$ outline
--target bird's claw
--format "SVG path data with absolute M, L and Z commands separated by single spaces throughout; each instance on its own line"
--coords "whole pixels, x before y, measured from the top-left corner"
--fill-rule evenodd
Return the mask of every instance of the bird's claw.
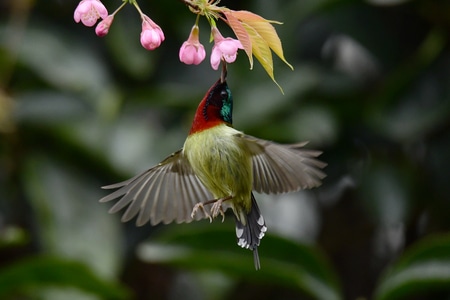
M 202 202 L 197 203 L 193 208 L 191 215 L 191 218 L 194 218 L 195 215 L 199 209 L 202 210 L 205 215 L 209 218 L 211 224 L 214 218 L 215 218 L 220 214 L 222 217 L 222 222 L 224 222 L 225 218 L 225 214 L 222 205 L 223 200 L 219 199 L 212 205 L 211 210 L 211 214 L 209 214 L 206 210 L 204 206 L 204 203 Z
M 218 216 L 220 214 L 222 217 L 222 222 L 224 222 L 225 218 L 225 214 L 222 207 L 222 203 L 223 201 L 219 199 L 219 200 L 212 205 L 211 209 L 212 217 L 214 218 Z
M 210 223 L 212 223 L 212 221 L 213 217 L 206 211 L 203 203 L 201 202 L 198 203 L 194 205 L 196 206 L 194 206 L 191 214 L 191 218 L 194 218 L 195 215 L 200 208 L 206 216 L 207 217 L 210 219 Z

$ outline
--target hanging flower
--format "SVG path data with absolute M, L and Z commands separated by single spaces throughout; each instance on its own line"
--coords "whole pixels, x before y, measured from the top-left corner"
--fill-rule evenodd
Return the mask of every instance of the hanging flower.
M 183 43 L 180 49 L 179 53 L 179 57 L 180 61 L 188 65 L 193 65 L 191 64 L 197 65 L 201 63 L 205 58 L 206 54 L 204 46 L 199 42 L 199 29 L 198 25 L 194 25 L 189 36 L 188 40 Z
M 161 28 L 146 15 L 142 15 L 143 21 L 142 26 L 142 30 L 140 38 L 140 41 L 143 47 L 148 50 L 153 50 L 159 47 L 165 38 L 164 34 Z
M 214 44 L 211 55 L 210 60 L 211 65 L 214 70 L 217 70 L 219 66 L 221 60 L 225 60 L 228 63 L 232 63 L 236 60 L 237 54 L 238 49 L 244 49 L 240 41 L 229 37 L 225 38 L 222 36 L 217 27 L 213 26 L 212 29 L 212 33 L 214 40 Z
M 105 19 L 108 15 L 108 11 L 101 1 L 97 0 L 82 0 L 78 5 L 74 12 L 74 20 L 78 23 L 81 21 L 84 25 L 90 27 L 94 26 L 99 18 Z

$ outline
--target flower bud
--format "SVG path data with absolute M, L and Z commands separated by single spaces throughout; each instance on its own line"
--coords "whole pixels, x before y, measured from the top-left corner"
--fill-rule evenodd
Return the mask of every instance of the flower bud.
M 159 47 L 162 42 L 165 38 L 162 29 L 147 16 L 143 15 L 142 31 L 141 32 L 140 41 L 143 47 L 148 50 L 153 50 Z
M 98 37 L 103 37 L 108 34 L 109 30 L 110 27 L 114 19 L 114 15 L 109 15 L 109 16 L 100 22 L 96 27 L 95 31 Z
M 192 64 L 197 65 L 201 63 L 205 59 L 206 53 L 203 45 L 199 41 L 198 32 L 199 34 L 199 29 L 197 25 L 194 25 L 189 36 L 188 40 L 184 42 L 180 49 L 179 54 L 180 61 L 186 64 L 190 65 Z

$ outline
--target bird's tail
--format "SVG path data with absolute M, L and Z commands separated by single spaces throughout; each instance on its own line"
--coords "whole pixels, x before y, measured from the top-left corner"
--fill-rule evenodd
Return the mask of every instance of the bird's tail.
M 236 233 L 238 245 L 244 248 L 252 250 L 254 255 L 254 262 L 256 270 L 260 269 L 260 264 L 258 252 L 258 247 L 262 238 L 267 230 L 263 216 L 261 214 L 254 196 L 252 192 L 251 197 L 252 203 L 250 212 L 247 214 L 240 214 L 239 218 L 235 213 L 236 229 Z

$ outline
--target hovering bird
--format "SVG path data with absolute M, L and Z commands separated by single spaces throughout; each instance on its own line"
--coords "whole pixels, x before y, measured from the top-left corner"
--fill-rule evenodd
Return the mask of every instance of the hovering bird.
M 322 152 L 302 148 L 306 143 L 283 145 L 259 139 L 232 128 L 232 118 L 233 98 L 225 79 L 221 78 L 210 88 L 198 106 L 191 129 L 182 149 L 172 154 L 160 163 L 144 172 L 126 181 L 102 187 L 106 189 L 119 189 L 99 201 L 106 202 L 119 198 L 121 199 L 110 209 L 110 213 L 114 213 L 128 206 L 122 217 L 124 223 L 137 215 L 136 226 L 141 226 L 150 221 L 153 226 L 161 222 L 166 224 L 174 221 L 180 223 L 207 218 L 211 221 L 220 214 L 223 222 L 225 209 L 231 207 L 235 216 L 237 244 L 253 251 L 255 268 L 260 270 L 260 262 L 257 248 L 267 229 L 252 191 L 270 194 L 286 193 L 319 186 L 325 175 L 321 170 L 326 164 L 316 159 Z

